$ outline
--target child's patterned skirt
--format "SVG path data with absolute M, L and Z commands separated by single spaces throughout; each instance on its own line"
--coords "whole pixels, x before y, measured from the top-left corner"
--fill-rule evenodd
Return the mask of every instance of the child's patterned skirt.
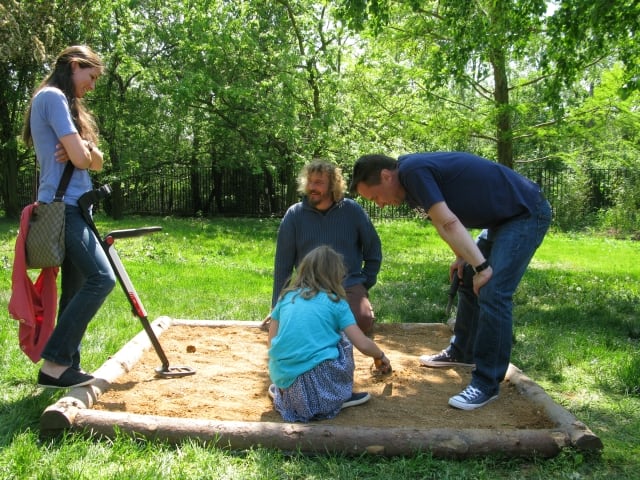
M 342 338 L 337 346 L 339 354 L 337 359 L 324 361 L 312 369 L 299 376 L 290 387 L 283 389 L 275 388 L 274 406 L 286 422 L 306 422 L 317 420 L 334 418 L 339 412 L 343 403 L 351 398 L 353 386 L 353 377 L 355 366 L 353 356 L 353 346 L 343 333 Z

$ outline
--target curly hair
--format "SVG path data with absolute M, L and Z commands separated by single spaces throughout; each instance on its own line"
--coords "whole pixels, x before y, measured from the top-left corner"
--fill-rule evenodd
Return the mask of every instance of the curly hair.
M 341 168 L 334 164 L 322 159 L 314 159 L 303 167 L 298 177 L 298 193 L 305 195 L 308 182 L 310 175 L 316 173 L 327 173 L 329 180 L 329 192 L 331 192 L 333 201 L 336 202 L 344 198 L 346 190 L 346 183 L 343 176 Z
M 61 90 L 67 98 L 72 117 L 79 134 L 83 139 L 97 142 L 98 132 L 97 126 L 92 115 L 85 107 L 82 99 L 75 96 L 71 65 L 74 61 L 82 68 L 97 68 L 102 75 L 104 69 L 104 65 L 100 57 L 88 46 L 69 46 L 61 52 L 56 59 L 53 69 L 35 90 L 34 95 L 46 86 L 52 86 Z M 32 136 L 30 124 L 31 110 L 31 101 L 24 116 L 24 125 L 22 135 L 24 142 L 28 145 L 32 145 Z

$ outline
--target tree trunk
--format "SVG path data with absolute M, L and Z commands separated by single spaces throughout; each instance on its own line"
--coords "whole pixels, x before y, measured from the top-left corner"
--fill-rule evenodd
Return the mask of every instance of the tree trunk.
M 513 168 L 513 146 L 510 109 L 509 104 L 509 95 L 506 75 L 504 71 L 504 64 L 498 68 L 494 69 L 495 73 L 496 85 L 494 96 L 496 103 L 497 114 L 496 121 L 497 151 L 498 162 L 510 168 Z
M 0 178 L 2 179 L 0 195 L 4 206 L 4 213 L 6 218 L 11 219 L 18 219 L 22 208 L 19 204 L 17 187 L 18 183 L 17 167 L 18 163 L 17 156 L 17 148 L 15 139 L 11 138 L 7 141 L 4 137 L 4 132 L 1 132 L 0 139 Z
M 5 212 L 5 217 L 18 220 L 21 209 L 18 200 L 18 194 L 17 190 L 18 180 L 17 176 L 18 168 L 18 158 L 17 143 L 13 123 L 11 119 L 11 115 L 8 95 L 14 88 L 10 87 L 9 76 L 5 63 L 0 63 L 0 174 L 0 195 Z
M 113 192 L 111 198 L 111 203 L 112 207 L 111 214 L 111 218 L 118 220 L 124 218 L 124 203 L 123 192 L 121 186 L 121 184 L 118 180 L 113 186 Z M 117 150 L 112 147 L 110 156 L 112 164 L 112 171 L 115 175 L 118 171 L 118 176 L 121 169 L 121 164 Z
M 191 208 L 190 215 L 206 214 L 201 195 L 201 185 L 200 170 L 198 167 L 198 153 L 200 146 L 200 137 L 198 129 L 194 130 L 194 137 L 189 166 L 191 202 Z
M 508 77 L 507 79 L 505 54 L 503 46 L 500 41 L 496 41 L 490 50 L 490 59 L 493 69 L 494 81 L 495 85 L 494 90 L 494 96 L 496 117 L 497 158 L 499 163 L 513 169 L 513 137 L 512 133 Z M 500 7 L 501 3 L 497 2 L 495 7 L 492 12 L 492 24 L 498 26 L 504 22 L 504 15 Z

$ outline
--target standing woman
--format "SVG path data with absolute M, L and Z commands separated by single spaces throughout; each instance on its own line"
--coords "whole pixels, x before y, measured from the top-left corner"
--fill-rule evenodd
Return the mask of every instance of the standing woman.
M 23 138 L 27 145 L 33 145 L 40 168 L 40 177 L 37 200 L 42 203 L 52 202 L 67 161 L 72 162 L 75 168 L 64 196 L 65 209 L 65 258 L 61 268 L 61 293 L 56 326 L 41 355 L 44 360 L 38 375 L 38 386 L 63 389 L 93 383 L 94 377 L 80 369 L 80 345 L 88 324 L 97 312 L 115 285 L 115 276 L 107 257 L 94 233 L 83 218 L 77 202 L 79 197 L 93 188 L 88 170 L 99 171 L 103 168 L 103 154 L 97 147 L 97 129 L 93 116 L 83 105 L 83 98 L 87 92 L 94 90 L 96 81 L 105 68 L 98 55 L 86 46 L 71 46 L 62 51 L 57 58 L 53 69 L 36 90 L 26 111 Z

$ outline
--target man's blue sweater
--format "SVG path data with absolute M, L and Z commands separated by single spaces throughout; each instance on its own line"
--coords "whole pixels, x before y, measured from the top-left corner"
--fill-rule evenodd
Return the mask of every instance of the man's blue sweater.
M 336 203 L 326 211 L 321 211 L 312 207 L 305 196 L 302 201 L 291 206 L 284 215 L 279 228 L 276 247 L 272 307 L 276 303 L 282 289 L 304 256 L 313 249 L 321 245 L 328 245 L 342 255 L 348 272 L 343 284 L 346 288 L 361 283 L 369 290 L 376 282 L 382 259 L 381 241 L 370 219 L 362 207 L 354 200 L 346 198 Z

